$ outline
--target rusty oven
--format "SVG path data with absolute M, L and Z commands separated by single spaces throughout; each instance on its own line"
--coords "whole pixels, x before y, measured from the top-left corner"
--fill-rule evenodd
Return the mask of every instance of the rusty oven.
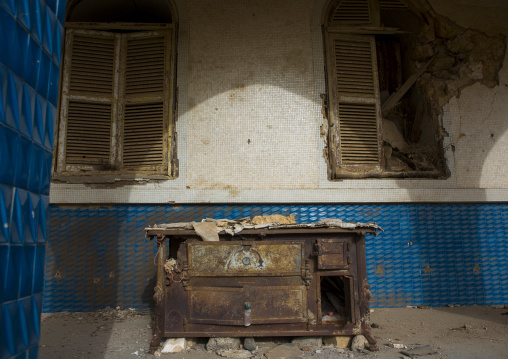
M 313 228 L 245 230 L 233 237 L 227 234 L 220 234 L 220 241 L 205 242 L 192 230 L 160 229 L 147 229 L 147 235 L 157 240 L 157 282 L 154 295 L 157 305 L 156 326 L 151 348 L 155 350 L 163 337 L 233 337 L 365 335 L 372 349 L 376 349 L 376 343 L 369 330 L 369 302 L 370 294 L 366 276 L 365 251 L 365 233 L 376 234 L 374 229 Z

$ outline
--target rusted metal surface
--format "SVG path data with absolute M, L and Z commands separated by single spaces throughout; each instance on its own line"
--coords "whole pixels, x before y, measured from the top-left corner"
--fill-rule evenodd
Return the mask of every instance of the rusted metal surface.
M 318 249 L 318 269 L 346 269 L 348 266 L 348 260 L 346 256 L 347 247 L 345 248 L 343 247 L 349 245 L 349 243 L 337 238 L 331 239 L 318 239 L 316 245 Z
M 188 255 L 189 271 L 192 276 L 250 276 L 254 275 L 273 276 L 299 275 L 301 268 L 303 252 L 302 247 L 302 243 L 275 243 L 267 244 L 263 242 L 243 241 L 245 242 L 195 242 L 188 245 Z
M 220 235 L 220 242 L 204 242 L 192 231 L 160 229 L 149 229 L 147 234 L 156 239 L 159 246 L 157 280 L 154 298 L 157 304 L 157 317 L 151 349 L 155 351 L 163 337 L 225 337 L 296 336 L 323 336 L 364 334 L 369 341 L 371 350 L 376 348 L 375 339 L 370 335 L 369 316 L 369 302 L 370 294 L 366 276 L 364 230 L 322 229 L 276 230 L 252 230 L 241 232 L 241 236 Z

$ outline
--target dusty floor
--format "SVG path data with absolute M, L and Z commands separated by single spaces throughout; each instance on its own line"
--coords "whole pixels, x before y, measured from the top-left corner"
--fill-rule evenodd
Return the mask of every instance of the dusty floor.
M 380 326 L 372 329 L 380 347 L 380 352 L 354 352 L 323 347 L 296 353 L 300 357 L 322 359 L 341 358 L 408 358 L 400 353 L 405 349 L 394 349 L 392 343 L 402 344 L 410 348 L 426 346 L 436 353 L 419 357 L 424 358 L 508 358 L 508 310 L 486 306 L 470 306 L 466 307 L 419 309 L 408 308 L 386 309 L 375 309 L 371 315 L 371 322 Z M 88 313 L 63 313 L 43 315 L 40 354 L 40 358 L 155 358 L 147 353 L 151 332 L 150 316 L 132 311 L 111 310 Z M 214 353 L 205 351 L 204 343 L 184 352 L 175 354 L 164 354 L 161 358 L 189 359 L 222 358 Z M 289 340 L 282 338 L 267 338 L 257 342 L 259 349 L 255 358 L 264 359 L 263 353 Z M 276 359 L 273 355 L 267 359 Z

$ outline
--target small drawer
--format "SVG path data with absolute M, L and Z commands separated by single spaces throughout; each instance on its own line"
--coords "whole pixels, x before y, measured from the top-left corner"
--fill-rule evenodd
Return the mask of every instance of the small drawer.
M 342 239 L 317 239 L 318 259 L 318 269 L 347 269 L 349 266 L 347 259 L 347 243 Z

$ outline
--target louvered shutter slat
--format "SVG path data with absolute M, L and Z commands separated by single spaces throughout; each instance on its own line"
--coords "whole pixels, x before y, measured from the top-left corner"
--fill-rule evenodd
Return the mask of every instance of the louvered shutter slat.
M 374 84 L 372 62 L 371 44 L 370 41 L 335 40 L 335 62 L 337 77 L 337 94 L 358 95 L 374 95 Z
M 68 108 L 66 152 L 66 163 L 73 165 L 100 165 L 109 164 L 110 160 L 111 119 L 111 105 L 107 104 L 87 103 L 83 102 L 69 101 Z
M 170 80 L 171 68 L 171 30 L 161 30 L 124 33 L 78 29 L 69 29 L 67 33 L 64 71 L 61 114 L 64 118 L 60 126 L 59 143 L 64 143 L 64 149 L 58 159 L 58 171 L 112 171 L 116 172 L 120 170 L 162 174 L 168 174 L 171 142 L 170 132 L 171 100 Z
M 369 4 L 369 0 L 344 0 L 340 1 L 338 5 L 332 13 L 329 22 L 330 25 L 357 24 L 367 24 L 372 22 Z
M 144 37 L 128 39 L 127 44 L 126 71 L 126 95 L 145 93 L 162 92 L 164 89 L 165 60 L 165 36 L 157 36 L 148 40 Z
M 375 50 L 373 38 L 368 36 L 342 36 L 338 35 L 331 39 L 333 66 L 333 79 L 335 98 L 335 113 L 337 125 L 337 151 L 336 155 L 337 163 L 341 168 L 364 166 L 378 167 L 380 163 L 380 155 L 378 122 L 379 104 L 375 66 Z
M 125 110 L 124 123 L 123 148 L 123 164 L 125 167 L 158 165 L 163 165 L 164 158 L 163 137 L 164 131 L 163 102 L 148 105 L 127 105 Z
M 376 109 L 375 104 L 339 104 L 339 123 L 341 158 L 343 164 L 349 164 L 366 163 L 377 164 L 379 160 Z M 357 117 L 360 112 L 363 121 L 363 126 L 358 124 Z
M 67 42 L 68 50 L 63 72 L 64 86 L 62 97 L 62 113 L 63 119 L 61 129 L 63 135 L 59 138 L 65 142 L 63 156 L 58 158 L 59 166 L 76 168 L 97 169 L 110 168 L 112 163 L 111 155 L 114 85 L 114 72 L 116 57 L 117 36 L 107 32 L 97 31 L 76 30 L 70 29 L 67 33 Z
M 124 112 L 122 156 L 124 169 L 167 168 L 167 141 L 164 137 L 167 130 L 167 122 L 164 117 L 167 112 L 167 102 L 161 101 L 138 100 L 144 96 L 159 96 L 163 98 L 168 97 L 168 86 L 165 79 L 169 68 L 169 59 L 165 51 L 169 33 L 156 32 L 145 36 L 139 35 L 127 36 L 126 45 L 125 90 L 125 95 L 135 103 L 126 104 Z
M 115 54 L 115 40 L 111 37 L 105 37 L 82 34 L 74 34 L 72 41 L 70 76 L 70 92 L 88 92 L 102 94 L 111 95 L 113 87 L 113 69 Z

